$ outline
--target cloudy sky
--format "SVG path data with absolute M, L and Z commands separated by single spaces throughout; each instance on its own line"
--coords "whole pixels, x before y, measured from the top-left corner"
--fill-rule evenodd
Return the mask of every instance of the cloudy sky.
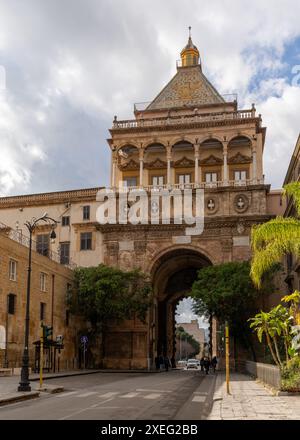
M 267 180 L 275 187 L 280 187 L 299 132 L 300 112 L 300 49 L 300 0 L 254 0 L 246 3 L 240 0 L 164 0 L 0 0 L 0 188 L 0 194 L 32 193 L 104 185 L 108 183 L 109 151 L 106 140 L 109 136 L 108 130 L 115 114 L 124 119 L 132 117 L 133 102 L 150 101 L 176 72 L 175 63 L 187 39 L 187 28 L 191 24 L 193 39 L 201 53 L 204 72 L 222 94 L 238 92 L 240 107 L 248 108 L 254 101 L 268 129 L 265 153 L 265 172 Z

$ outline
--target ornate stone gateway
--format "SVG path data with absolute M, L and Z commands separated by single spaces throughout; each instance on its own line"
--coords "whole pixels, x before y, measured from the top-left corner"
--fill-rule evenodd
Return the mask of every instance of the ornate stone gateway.
M 104 350 L 104 366 L 116 368 L 146 368 L 153 365 L 155 355 L 165 352 L 172 358 L 176 349 L 174 341 L 174 312 L 177 302 L 188 293 L 199 269 L 208 265 L 237 260 L 247 260 L 251 257 L 250 242 L 250 229 L 253 224 L 265 222 L 271 218 L 267 213 L 267 197 L 270 187 L 264 184 L 262 159 L 266 130 L 262 125 L 261 115 L 256 115 L 255 105 L 246 110 L 239 110 L 236 96 L 222 97 L 204 75 L 199 52 L 189 35 L 188 43 L 181 52 L 181 64 L 177 66 L 176 74 L 151 103 L 134 106 L 135 119 L 121 121 L 115 116 L 108 141 L 111 151 L 111 192 L 119 194 L 122 186 L 149 194 L 153 191 L 191 190 L 194 201 L 199 189 L 204 190 L 204 231 L 197 235 L 187 235 L 186 224 L 178 224 L 172 214 L 169 224 L 160 220 L 160 202 L 149 200 L 149 213 L 155 214 L 156 221 L 136 225 L 128 224 L 94 225 L 100 231 L 104 252 L 104 263 L 127 270 L 139 268 L 150 276 L 153 284 L 154 299 L 146 324 L 131 319 L 121 325 L 112 325 L 107 335 Z M 121 212 L 130 210 L 130 204 L 126 204 Z M 174 202 L 171 210 L 174 214 Z

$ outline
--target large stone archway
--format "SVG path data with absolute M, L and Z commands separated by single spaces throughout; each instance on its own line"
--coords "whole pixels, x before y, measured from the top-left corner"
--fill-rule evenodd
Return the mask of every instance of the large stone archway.
M 193 283 L 196 279 L 198 270 L 204 267 L 212 264 L 209 258 L 202 253 L 188 247 L 187 248 L 179 247 L 165 252 L 156 259 L 151 269 L 151 274 L 154 293 L 153 325 L 154 329 L 152 336 L 152 352 L 150 355 L 153 359 L 157 355 L 162 354 L 166 354 L 171 358 L 175 358 L 176 345 L 175 340 L 175 310 L 179 300 L 188 295 Z

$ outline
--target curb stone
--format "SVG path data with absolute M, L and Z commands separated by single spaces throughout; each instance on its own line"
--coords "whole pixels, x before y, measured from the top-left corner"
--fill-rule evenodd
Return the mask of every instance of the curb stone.
M 40 393 L 38 392 L 29 392 L 26 394 L 22 394 L 20 395 L 16 394 L 10 397 L 5 398 L 5 397 L 0 399 L 0 406 L 2 406 L 14 403 L 32 399 L 39 397 Z

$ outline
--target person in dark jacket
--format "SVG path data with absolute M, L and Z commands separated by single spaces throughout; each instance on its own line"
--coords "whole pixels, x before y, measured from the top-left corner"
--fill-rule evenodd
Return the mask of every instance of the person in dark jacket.
M 204 357 L 202 357 L 200 361 L 201 372 L 202 370 L 204 373 Z
M 214 356 L 211 361 L 211 364 L 214 372 L 215 374 L 217 363 L 218 363 L 217 358 L 218 357 Z
M 168 356 L 166 354 L 164 357 L 164 363 L 166 371 L 168 371 L 170 365 L 170 361 Z
M 155 362 L 156 370 L 159 370 L 160 368 L 159 356 L 156 356 L 155 358 Z
M 206 374 L 207 376 L 209 372 L 210 362 L 210 361 L 208 357 L 205 357 L 204 360 L 204 367 Z
M 164 364 L 164 357 L 161 353 L 159 356 L 159 366 L 160 370 L 163 370 L 165 365 Z

